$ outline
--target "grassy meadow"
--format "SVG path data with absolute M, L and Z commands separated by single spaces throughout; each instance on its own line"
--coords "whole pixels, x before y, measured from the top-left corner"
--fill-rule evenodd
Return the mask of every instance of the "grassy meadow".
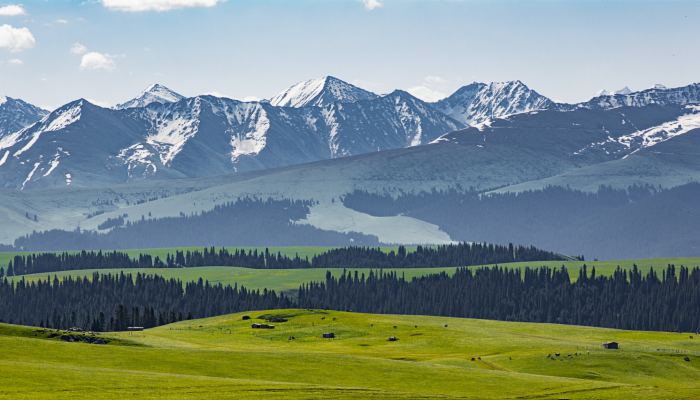
M 201 278 L 215 284 L 231 285 L 236 284 L 253 289 L 261 289 L 266 288 L 281 291 L 296 290 L 302 283 L 324 280 L 327 269 L 290 269 L 268 270 L 233 267 L 214 267 L 180 268 L 117 269 L 63 271 L 54 273 L 42 273 L 23 276 L 28 281 L 44 280 L 47 276 L 70 277 L 91 277 L 94 272 L 105 274 L 117 274 L 121 272 L 136 274 L 137 273 L 156 274 L 168 278 L 176 278 L 184 282 L 197 280 Z M 502 264 L 501 267 L 512 268 L 518 268 L 546 266 L 556 268 L 566 265 L 573 280 L 576 278 L 581 267 L 585 263 L 588 267 L 595 266 L 597 274 L 610 275 L 619 266 L 623 268 L 630 268 L 636 264 L 641 270 L 646 272 L 652 267 L 658 270 L 665 268 L 669 264 L 692 266 L 700 266 L 700 258 L 670 258 L 666 259 L 650 259 L 607 261 L 579 261 L 525 262 Z M 448 273 L 455 272 L 455 267 L 447 268 L 418 268 L 388 269 L 384 271 L 396 271 L 399 275 L 403 274 L 408 279 L 444 271 Z M 344 269 L 330 269 L 331 273 L 337 276 L 342 273 Z M 350 269 L 359 273 L 369 273 L 370 269 Z M 487 266 L 476 266 L 471 268 L 489 267 Z
M 249 312 L 172 324 L 140 332 L 107 333 L 100 336 L 112 340 L 108 345 L 69 343 L 42 334 L 40 329 L 0 325 L 0 398 L 13 399 L 53 398 L 66 399 L 121 398 L 159 399 L 244 398 L 288 399 L 303 398 L 380 399 L 451 398 L 458 399 L 700 399 L 700 337 L 691 339 L 690 334 L 626 331 L 586 327 L 417 316 L 379 315 L 303 310 Z M 250 323 L 265 314 L 283 315 L 289 322 L 275 323 L 275 330 L 250 329 Z M 604 350 L 600 343 L 612 340 L 620 342 L 620 350 Z M 336 339 L 321 339 L 323 332 L 335 332 Z M 242 321 L 242 315 L 251 315 L 253 321 Z M 388 342 L 388 336 L 397 336 L 398 342 Z

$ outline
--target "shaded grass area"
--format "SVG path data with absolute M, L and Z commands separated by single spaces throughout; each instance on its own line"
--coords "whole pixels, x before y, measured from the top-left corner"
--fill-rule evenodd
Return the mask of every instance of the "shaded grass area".
M 504 399 L 611 399 L 628 398 L 651 399 L 687 399 L 700 397 L 700 338 L 691 340 L 689 334 L 627 331 L 584 327 L 436 317 L 362 314 L 319 310 L 275 310 L 243 313 L 198 320 L 186 321 L 139 332 L 112 333 L 105 336 L 136 343 L 142 346 L 98 346 L 81 343 L 68 343 L 0 333 L 3 355 L 0 359 L 0 398 L 94 398 L 97 393 L 107 399 L 128 396 L 143 398 L 353 398 L 411 399 L 420 398 Z M 275 323 L 275 330 L 250 329 L 250 323 L 263 321 L 262 317 L 283 317 L 287 322 Z M 620 342 L 621 350 L 604 350 L 600 343 L 611 340 Z M 336 339 L 322 339 L 323 332 L 335 332 Z M 398 342 L 387 341 L 388 336 L 397 336 Z M 249 315 L 252 320 L 243 320 L 242 315 Z
M 24 338 L 59 341 L 74 343 L 86 343 L 96 345 L 106 345 L 133 346 L 138 344 L 122 339 L 105 336 L 100 333 L 78 331 L 51 329 L 36 327 L 27 327 L 0 323 L 0 337 L 9 337 Z

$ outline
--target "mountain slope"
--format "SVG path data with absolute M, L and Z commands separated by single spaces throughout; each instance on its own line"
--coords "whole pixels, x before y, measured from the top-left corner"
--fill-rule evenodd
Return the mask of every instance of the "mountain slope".
M 54 111 L 33 125 L 6 137 L 6 143 L 0 151 L 5 153 L 0 156 L 4 162 L 0 164 L 0 175 L 4 186 L 24 189 L 40 181 L 42 186 L 68 186 L 77 182 L 100 182 L 103 186 L 124 180 L 123 172 L 115 167 L 117 152 L 114 150 L 127 146 L 138 138 L 131 123 L 121 119 L 114 111 L 96 106 L 82 99 L 68 104 Z
M 346 103 L 350 103 L 362 100 L 371 100 L 379 97 L 375 94 L 350 84 L 332 76 L 326 76 L 321 78 L 309 80 L 295 84 L 283 92 L 272 98 L 270 102 L 273 106 L 288 107 L 325 106 L 337 102 Z
M 6 135 L 20 130 L 30 125 L 44 117 L 48 112 L 21 100 L 8 97 L 0 96 L 0 143 Z

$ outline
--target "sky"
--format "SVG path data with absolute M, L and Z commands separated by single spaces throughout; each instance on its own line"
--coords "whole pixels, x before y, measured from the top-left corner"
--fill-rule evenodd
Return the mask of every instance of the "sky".
M 615 90 L 627 86 L 636 91 L 658 84 L 681 86 L 700 81 L 700 1 L 666 0 L 510 0 L 44 0 L 0 0 L 0 94 L 25 100 L 50 110 L 80 97 L 106 107 L 130 99 L 152 83 L 161 83 L 184 95 L 212 94 L 239 99 L 270 98 L 296 82 L 329 74 L 380 94 L 402 88 L 426 100 L 436 100 L 471 82 L 518 80 L 556 101 L 575 102 L 587 100 L 602 89 Z

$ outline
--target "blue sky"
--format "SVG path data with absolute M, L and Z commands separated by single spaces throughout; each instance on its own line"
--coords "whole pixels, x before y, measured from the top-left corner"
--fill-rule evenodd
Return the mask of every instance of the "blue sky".
M 160 82 L 185 95 L 213 93 L 235 98 L 270 97 L 295 82 L 329 74 L 380 93 L 396 88 L 407 89 L 428 99 L 445 95 L 471 81 L 497 81 L 518 79 L 555 100 L 572 102 L 588 99 L 601 89 L 616 90 L 626 85 L 635 90 L 661 83 L 672 87 L 700 81 L 700 1 L 594 1 L 563 1 L 355 0 L 50 0 L 0 0 L 0 95 L 18 97 L 45 107 L 55 107 L 81 96 L 101 104 L 112 104 L 131 98 L 151 83 Z

